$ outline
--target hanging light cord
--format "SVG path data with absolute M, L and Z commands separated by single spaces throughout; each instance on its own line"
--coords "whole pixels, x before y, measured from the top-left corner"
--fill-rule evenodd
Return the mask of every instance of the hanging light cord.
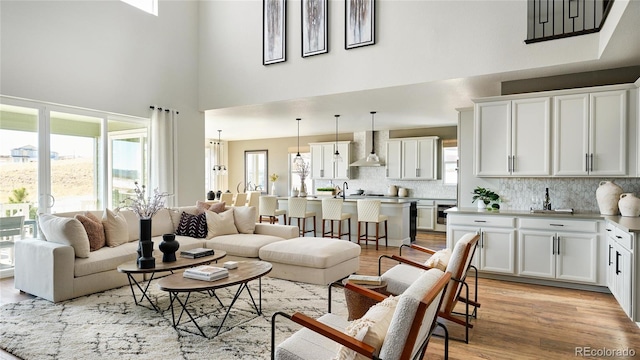
M 372 119 L 372 147 L 371 154 L 375 154 L 375 145 L 374 128 L 374 116 L 376 113 L 376 111 L 371 111 Z
M 335 115 L 336 123 L 336 137 L 335 135 L 336 148 L 335 155 L 338 156 L 339 156 L 338 145 L 338 117 L 339 119 L 340 115 Z

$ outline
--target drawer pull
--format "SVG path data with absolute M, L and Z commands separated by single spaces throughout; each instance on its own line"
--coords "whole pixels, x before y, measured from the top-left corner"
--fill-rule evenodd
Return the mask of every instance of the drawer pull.
M 565 225 L 561 224 L 557 224 L 551 223 L 550 226 L 556 226 L 561 227 Z
M 621 239 L 622 239 L 622 236 L 616 235 L 616 238 Z
M 612 230 L 607 228 L 606 231 L 611 232 Z
M 474 220 L 474 222 L 479 223 L 485 223 L 488 221 L 482 220 Z

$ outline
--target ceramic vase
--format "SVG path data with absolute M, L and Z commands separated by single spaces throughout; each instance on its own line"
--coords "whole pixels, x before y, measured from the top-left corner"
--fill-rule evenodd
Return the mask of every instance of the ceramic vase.
M 624 193 L 620 195 L 620 199 L 618 205 L 621 215 L 627 217 L 636 217 L 640 216 L 640 199 L 636 197 L 633 193 Z
M 623 192 L 622 188 L 613 181 L 601 181 L 597 190 L 596 191 L 596 197 L 600 212 L 603 215 L 618 215 L 619 207 L 618 203 L 620 199 L 620 196 Z
M 478 199 L 477 202 L 477 208 L 481 210 L 486 209 L 486 205 L 484 201 L 482 199 Z
M 276 196 L 276 185 L 274 181 L 272 184 L 271 191 L 271 195 Z
M 138 253 L 139 257 L 137 261 L 138 268 L 145 269 L 151 268 L 155 267 L 155 259 L 153 256 L 153 243 L 151 239 L 151 231 L 152 221 L 149 217 L 149 219 L 139 219 L 139 238 Z
M 408 195 L 408 189 L 404 188 L 399 188 L 398 191 L 397 195 L 400 197 L 407 197 Z
M 179 242 L 175 240 L 175 234 L 163 234 L 163 241 L 159 245 L 159 249 L 163 254 L 162 262 L 176 262 L 176 253 L 180 246 Z

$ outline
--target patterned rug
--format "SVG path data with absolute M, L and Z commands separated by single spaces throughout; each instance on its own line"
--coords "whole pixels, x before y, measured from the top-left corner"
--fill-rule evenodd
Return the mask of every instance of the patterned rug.
M 203 338 L 192 323 L 180 324 L 178 330 L 173 329 L 168 294 L 160 290 L 152 283 L 149 288 L 151 297 L 164 312 L 159 313 L 149 308 L 135 305 L 128 286 L 66 301 L 55 304 L 38 298 L 0 306 L 0 348 L 23 359 L 210 359 L 270 359 L 271 316 L 279 310 L 289 314 L 298 311 L 316 318 L 327 311 L 327 287 L 265 277 L 262 281 L 262 315 L 258 316 L 247 293 L 243 292 L 233 307 L 218 336 L 211 338 Z M 192 293 L 188 307 L 207 336 L 213 337 L 226 311 L 216 300 L 205 293 Z M 278 316 L 276 345 L 297 329 L 298 325 Z M 332 311 L 347 316 L 342 289 L 333 288 Z M 237 287 L 215 291 L 225 306 L 230 304 Z M 252 281 L 249 286 L 256 302 L 258 302 L 258 281 Z

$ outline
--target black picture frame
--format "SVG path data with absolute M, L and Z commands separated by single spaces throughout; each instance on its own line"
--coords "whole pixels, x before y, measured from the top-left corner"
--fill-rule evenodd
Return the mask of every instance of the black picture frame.
M 375 0 L 345 0 L 345 49 L 349 50 L 354 48 L 371 45 L 375 44 Z
M 301 0 L 301 40 L 302 46 L 301 54 L 302 58 L 321 54 L 328 53 L 328 0 Z
M 287 4 L 286 0 L 263 0 L 263 65 L 268 65 L 286 61 L 286 8 Z

